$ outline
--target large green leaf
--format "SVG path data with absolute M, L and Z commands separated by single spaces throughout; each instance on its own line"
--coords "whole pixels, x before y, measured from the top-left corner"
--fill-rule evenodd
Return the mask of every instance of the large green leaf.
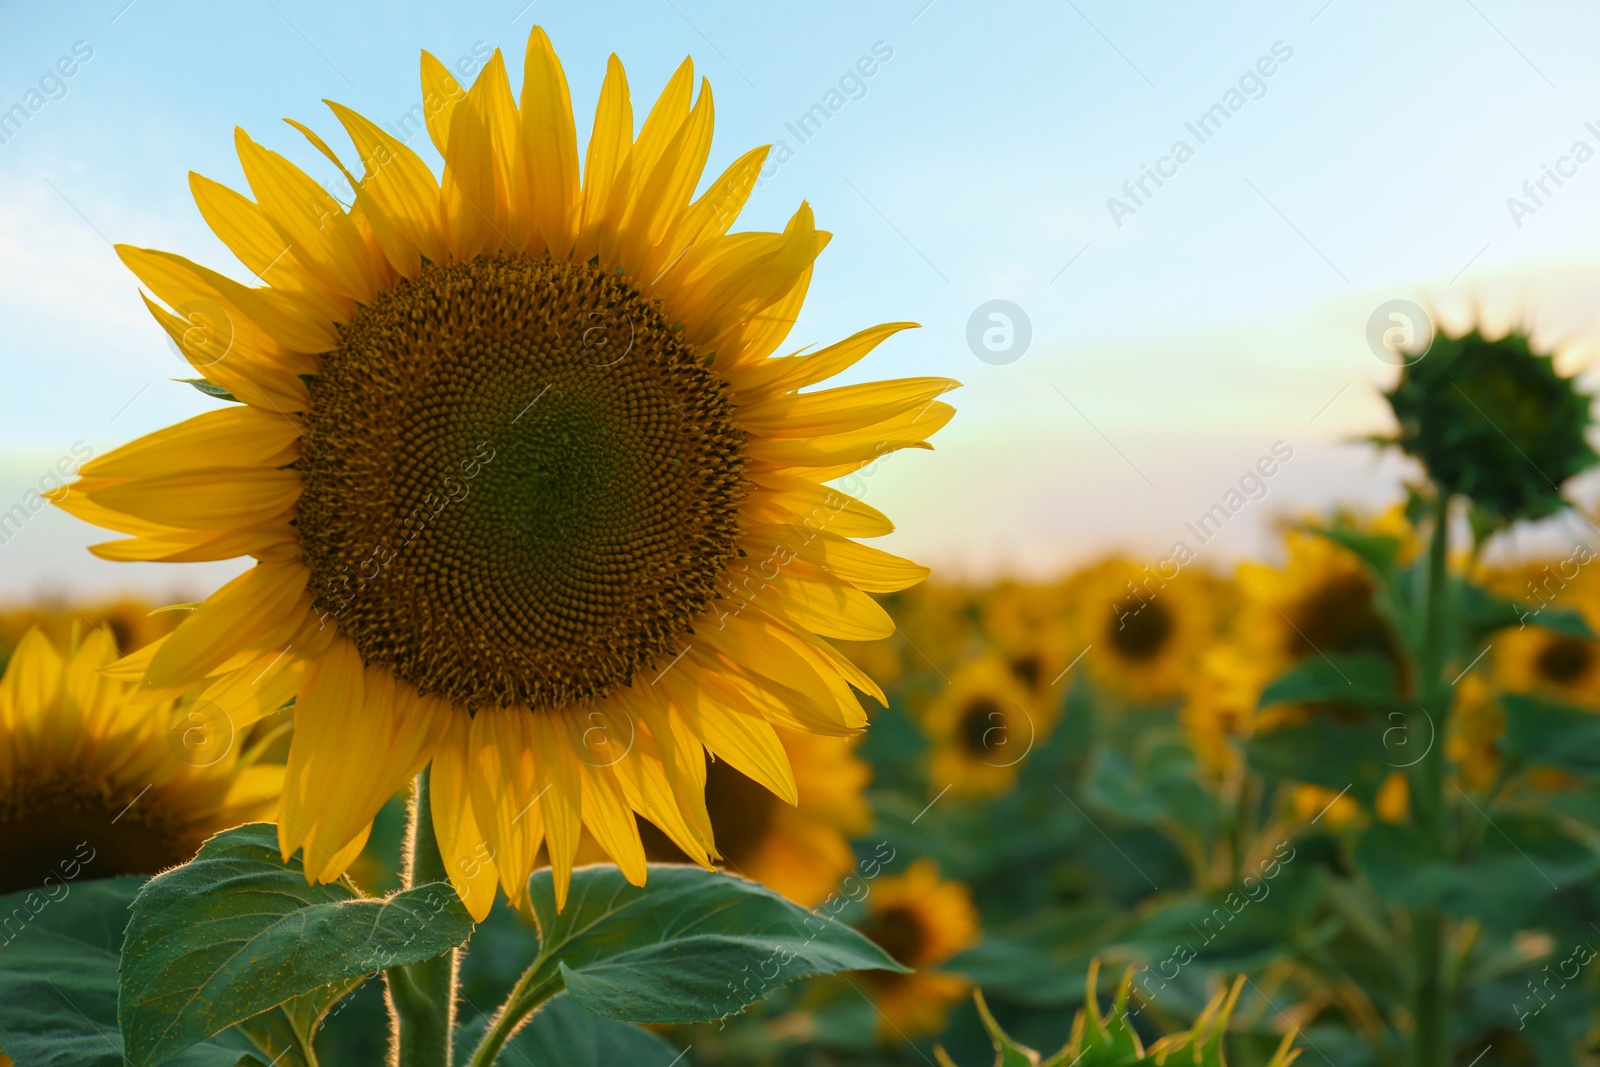
M 1508 694 L 1500 698 L 1506 715 L 1506 729 L 1503 742 L 1506 751 L 1530 765 L 1555 767 L 1593 778 L 1600 778 L 1600 717 L 1595 712 L 1527 695 Z
M 207 842 L 194 861 L 152 879 L 136 897 L 123 951 L 120 1016 L 130 1062 L 137 1067 L 161 1062 L 226 1027 L 296 999 L 296 1015 L 316 1017 L 356 980 L 381 969 L 433 959 L 469 938 L 471 919 L 447 883 L 428 884 L 382 899 L 362 899 L 344 884 L 308 885 L 298 861 L 280 861 L 275 827 L 258 823 L 222 833 Z
M 789 981 L 810 975 L 869 969 L 905 970 L 889 956 L 847 925 L 808 912 L 766 888 L 740 878 L 687 865 L 651 865 L 646 886 L 634 887 L 612 866 L 585 867 L 575 872 L 565 910 L 557 911 L 550 869 L 535 871 L 528 886 L 541 937 L 540 976 L 529 988 L 564 987 L 578 1003 L 601 1017 L 648 1023 L 682 1023 L 711 1020 L 739 1011 Z
M 118 956 L 129 909 L 143 878 L 125 878 L 59 884 L 0 898 L 0 1048 L 21 1067 L 123 1067 L 123 1041 L 117 1025 Z M 208 1042 L 194 1045 L 173 1062 L 184 1067 L 234 1067 L 243 1052 Z

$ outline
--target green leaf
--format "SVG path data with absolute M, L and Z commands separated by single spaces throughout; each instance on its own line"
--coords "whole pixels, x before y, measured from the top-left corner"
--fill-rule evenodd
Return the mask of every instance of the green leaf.
M 161 1062 L 222 1029 L 298 998 L 311 997 L 311 1004 L 294 1005 L 301 1026 L 307 1010 L 317 1017 L 357 980 L 378 970 L 433 959 L 469 938 L 473 925 L 464 907 L 446 883 L 424 885 L 383 899 L 360 899 L 346 884 L 309 885 L 298 861 L 281 862 L 273 825 L 253 824 L 214 836 L 191 862 L 152 879 L 136 897 L 123 951 L 120 1015 L 130 1061 L 137 1067 Z
M 531 1064 L 540 1067 L 671 1067 L 680 1060 L 680 1051 L 660 1036 L 631 1024 L 596 1016 L 568 996 L 560 996 L 547 1004 L 507 1044 L 500 1061 L 509 1064 Z M 466 1064 L 478 1039 L 482 1036 L 487 1020 L 480 1018 L 459 1027 L 455 1038 L 458 1064 Z
M 603 1017 L 643 1023 L 683 1023 L 712 1020 L 737 1012 L 783 984 L 804 976 L 865 969 L 906 970 L 880 949 L 847 925 L 810 913 L 764 887 L 736 877 L 687 865 L 651 865 L 646 886 L 632 887 L 617 868 L 607 865 L 575 870 L 566 909 L 557 912 L 551 870 L 537 870 L 528 880 L 532 905 L 541 936 L 541 950 L 531 990 L 562 986 L 584 1007 Z
M 1387 775 L 1410 760 L 1410 738 L 1398 718 L 1386 723 L 1348 725 L 1319 716 L 1306 723 L 1259 733 L 1243 745 L 1249 766 L 1268 779 L 1286 779 L 1314 784 L 1337 792 L 1347 790 L 1358 799 L 1369 806 Z M 1385 735 L 1392 731 L 1392 745 L 1385 747 Z M 1424 737 L 1415 748 L 1419 753 L 1428 739 Z
M 1282 703 L 1327 703 L 1379 707 L 1393 706 L 1396 700 L 1396 680 L 1393 664 L 1385 657 L 1369 653 L 1336 654 L 1311 656 L 1268 684 L 1263 691 L 1257 706 L 1263 708 Z
M 1600 716 L 1591 711 L 1528 695 L 1508 694 L 1500 698 L 1507 719 L 1503 744 L 1506 752 L 1530 765 L 1555 767 L 1590 778 L 1600 778 Z
M 220 387 L 203 378 L 195 379 L 173 379 L 179 382 L 190 385 L 210 397 L 234 403 L 242 403 L 239 399 Z
M 1305 525 L 1300 528 L 1321 536 L 1346 549 L 1359 558 L 1384 585 L 1393 583 L 1402 541 L 1393 536 L 1375 533 L 1348 525 L 1336 524 L 1332 526 Z
M 1423 859 L 1427 849 L 1415 828 L 1380 823 L 1369 828 L 1356 845 L 1356 861 L 1386 903 L 1413 908 L 1436 908 L 1458 917 L 1479 919 L 1487 929 L 1509 936 L 1537 918 L 1543 902 L 1563 888 L 1578 885 L 1600 868 L 1600 855 L 1568 834 L 1558 820 L 1541 814 L 1468 807 L 1462 818 L 1485 821 L 1476 855 L 1469 862 L 1455 863 Z
M 118 955 L 129 907 L 144 879 L 125 877 L 98 881 L 65 882 L 0 898 L 0 1047 L 22 1067 L 123 1067 L 123 1043 L 117 1024 Z M 234 1067 L 244 1052 L 208 1042 L 191 1047 L 173 1062 L 183 1067 Z
M 1582 640 L 1599 640 L 1580 612 L 1572 608 L 1547 604 L 1537 607 L 1498 596 L 1472 583 L 1461 582 L 1459 604 L 1463 632 L 1470 643 L 1482 643 L 1499 630 L 1534 625 L 1560 635 Z

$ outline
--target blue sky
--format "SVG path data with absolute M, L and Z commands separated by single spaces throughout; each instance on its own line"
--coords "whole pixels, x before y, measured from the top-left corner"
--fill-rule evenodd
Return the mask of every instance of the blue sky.
M 752 145 L 783 140 L 793 153 L 757 190 L 742 225 L 777 229 L 803 198 L 833 234 L 793 343 L 827 342 L 872 322 L 913 318 L 926 328 L 887 344 L 861 375 L 946 374 L 966 382 L 936 451 L 897 457 L 873 482 L 874 501 L 902 522 L 892 545 L 951 572 L 1046 571 L 1117 545 L 1153 559 L 1279 440 L 1294 456 L 1208 552 L 1218 563 L 1263 546 L 1273 517 L 1339 499 L 1384 501 L 1405 469 L 1342 442 L 1385 424 L 1376 392 L 1393 374 L 1364 341 L 1372 309 L 1397 296 L 1423 300 L 1447 318 L 1529 322 L 1574 367 L 1587 366 L 1600 229 L 1600 158 L 1578 160 L 1578 140 L 1600 152 L 1600 72 L 1587 52 L 1600 30 L 1600 11 L 1573 3 L 1342 0 L 1214 5 L 1072 2 L 729 3 L 687 0 L 320 4 L 291 0 L 215 4 L 118 0 L 68 5 L 0 5 L 0 109 L 43 102 L 14 133 L 0 125 L 0 510 L 14 502 L 79 441 L 97 451 L 203 409 L 204 398 L 166 379 L 186 375 L 109 247 L 113 240 L 167 248 L 242 275 L 188 199 L 188 170 L 243 187 L 230 132 L 236 123 L 328 181 L 334 173 L 280 118 L 305 120 L 342 148 L 324 96 L 391 122 L 416 103 L 419 49 L 451 62 L 500 46 L 516 80 L 529 27 L 545 25 L 563 58 L 584 129 L 610 52 L 626 62 L 636 99 L 651 97 L 685 54 L 713 84 L 718 118 L 711 173 Z M 137 587 L 160 593 L 203 591 L 230 568 L 100 565 L 81 551 L 99 535 L 64 515 L 43 512 L 0 547 L 0 596 Z M 967 341 L 969 317 L 991 299 L 1020 306 L 1032 327 L 1028 351 L 1003 366 L 977 359 Z M 825 124 L 802 144 L 792 127 L 815 105 L 834 105 Z M 1228 118 L 1202 142 L 1188 127 L 1217 104 Z M 1550 167 L 1566 172 L 1533 202 L 1523 190 Z

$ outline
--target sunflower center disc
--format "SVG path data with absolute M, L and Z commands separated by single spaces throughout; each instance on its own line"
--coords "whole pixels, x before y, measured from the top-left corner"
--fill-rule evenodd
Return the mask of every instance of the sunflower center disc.
M 741 446 L 725 384 L 661 313 L 618 275 L 587 265 L 518 256 L 433 267 L 358 310 L 310 386 L 298 524 L 318 610 L 353 641 L 367 664 L 382 664 L 425 694 L 440 694 L 468 708 L 521 705 L 542 711 L 603 694 L 664 657 L 714 599 L 717 581 L 736 554 L 739 509 L 746 491 Z

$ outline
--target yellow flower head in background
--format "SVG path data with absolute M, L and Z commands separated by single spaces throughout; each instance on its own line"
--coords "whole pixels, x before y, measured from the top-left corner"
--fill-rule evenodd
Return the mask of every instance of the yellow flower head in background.
M 886 1039 L 915 1036 L 941 1030 L 948 1007 L 965 996 L 971 983 L 954 974 L 930 971 L 979 940 L 979 919 L 965 884 L 941 878 L 931 860 L 917 860 L 900 875 L 884 876 L 871 884 L 867 898 L 868 914 L 862 931 L 900 963 L 915 970 L 911 973 L 880 971 L 865 972 L 859 977 L 867 983 L 880 1013 L 881 1032 Z
M 245 738 L 232 733 L 210 705 L 189 699 L 148 702 L 134 686 L 101 673 L 118 657 L 109 638 L 92 630 L 75 647 L 63 650 L 35 629 L 21 639 L 0 682 L 0 894 L 85 877 L 154 873 L 189 859 L 210 835 L 243 823 L 271 817 L 283 780 L 283 767 L 258 763 Z
M 1404 662 L 1398 638 L 1379 612 L 1375 583 L 1355 554 L 1317 534 L 1295 528 L 1285 534 L 1286 560 L 1282 567 L 1247 562 L 1239 567 L 1242 637 L 1272 676 L 1311 657 L 1368 652 L 1389 659 L 1398 669 Z
M 1255 658 L 1235 643 L 1224 643 L 1207 650 L 1202 656 L 1179 716 L 1191 746 L 1203 766 L 1218 778 L 1226 778 L 1242 769 L 1242 756 L 1236 744 L 1253 733 L 1256 709 L 1263 685 L 1268 681 Z
M 1054 722 L 1026 686 L 1019 682 L 1004 659 L 988 655 L 961 666 L 922 715 L 923 728 L 930 739 L 929 779 L 936 790 L 949 786 L 960 795 L 993 795 L 1005 792 L 1014 783 L 1018 766 Z
M 1594 572 L 1563 563 L 1534 563 L 1498 578 L 1494 584 L 1504 586 L 1504 594 L 1525 602 L 1526 625 L 1509 627 L 1495 634 L 1491 646 L 1492 676 L 1502 691 L 1529 693 L 1600 710 L 1600 642 L 1556 632 L 1538 625 L 1540 615 L 1546 608 L 1575 610 L 1582 614 L 1592 630 L 1600 623 L 1600 609 Z
M 1180 696 L 1202 651 L 1213 642 L 1219 626 L 1218 592 L 1210 575 L 1185 569 L 1166 577 L 1155 567 L 1137 565 L 1127 559 L 1111 558 L 1075 574 L 1067 583 L 1074 605 L 1078 648 L 1088 648 L 1084 662 L 1095 680 L 1126 699 L 1152 704 Z
M 195 175 L 192 189 L 205 220 L 265 287 L 249 287 L 170 253 L 120 246 L 119 254 L 157 300 L 146 302 L 214 392 L 242 402 L 140 439 L 88 464 L 58 504 L 84 519 L 132 536 L 95 549 L 112 560 L 198 560 L 253 556 L 257 564 L 204 601 L 172 634 L 120 666 L 160 690 L 254 679 L 297 699 L 278 838 L 285 857 L 301 849 L 308 878 L 333 880 L 360 851 L 378 807 L 430 762 L 432 818 L 453 882 L 475 916 L 486 915 L 498 884 L 517 902 L 543 843 L 562 899 L 585 827 L 636 884 L 646 877 L 637 812 L 702 864 L 717 855 L 704 803 L 704 748 L 792 804 L 797 787 L 775 727 L 846 736 L 867 722 L 850 686 L 882 699 L 876 686 L 827 642 L 887 637 L 894 625 L 869 595 L 916 584 L 926 569 L 849 539 L 889 532 L 886 519 L 830 483 L 899 448 L 918 447 L 950 417 L 948 378 L 914 378 L 801 393 L 854 364 L 907 323 L 876 326 L 809 355 L 773 357 L 800 311 L 816 258 L 828 241 L 803 204 L 781 233 L 729 233 L 767 153 L 747 152 L 695 199 L 711 144 L 713 97 L 684 61 L 635 133 L 623 65 L 613 55 L 581 160 L 565 75 L 545 33 L 532 32 L 519 99 L 498 50 L 468 92 L 426 52 L 421 72 L 429 135 L 445 160 L 442 184 L 413 151 L 355 112 L 331 104 L 365 168 L 348 211 L 304 172 L 239 131 L 236 145 L 254 200 Z M 343 166 L 318 136 L 295 124 L 327 158 Z
M 136 599 L 124 598 L 109 601 L 73 604 L 49 601 L 11 605 L 0 609 L 0 669 L 2 669 L 20 640 L 29 630 L 37 628 L 58 647 L 68 644 L 75 632 L 86 627 L 102 631 L 123 652 L 135 650 L 168 633 L 184 618 L 182 611 L 153 611 L 154 605 Z
M 719 852 L 728 870 L 765 885 L 805 907 L 821 903 L 857 864 L 849 839 L 869 830 L 873 817 L 864 795 L 872 769 L 853 752 L 853 739 L 778 730 L 794 774 L 800 803 L 789 806 L 724 760 L 708 766 L 705 801 Z M 656 861 L 681 862 L 685 856 L 663 833 L 647 826 L 644 835 L 648 857 Z

